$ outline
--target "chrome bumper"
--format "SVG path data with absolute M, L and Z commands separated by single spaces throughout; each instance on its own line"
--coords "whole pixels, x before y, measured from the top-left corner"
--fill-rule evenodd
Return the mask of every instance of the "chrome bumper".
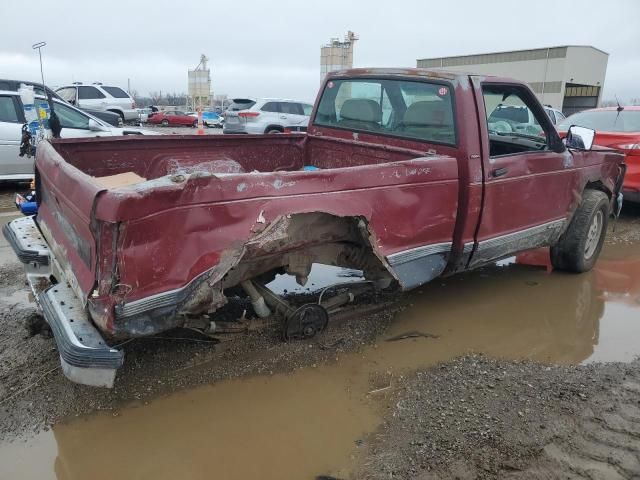
M 92 323 L 82 302 L 67 284 L 55 258 L 35 223 L 33 217 L 25 217 L 13 221 L 4 226 L 3 233 L 19 259 L 24 265 L 28 281 L 46 320 L 52 330 L 59 352 L 63 371 L 66 377 L 77 383 L 94 386 L 112 388 L 114 383 L 117 369 L 122 366 L 125 352 L 109 347 L 99 332 Z

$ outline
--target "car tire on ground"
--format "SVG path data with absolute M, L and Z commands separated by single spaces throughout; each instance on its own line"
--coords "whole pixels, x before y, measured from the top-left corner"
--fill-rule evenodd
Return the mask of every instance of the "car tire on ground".
M 267 134 L 279 134 L 284 132 L 279 128 L 277 127 L 268 127 L 265 132 Z
M 589 271 L 594 265 L 600 253 L 606 234 L 608 222 L 609 199 L 605 193 L 595 190 L 586 190 L 583 195 L 582 201 L 574 215 L 569 226 L 557 242 L 551 249 L 551 259 L 554 268 L 561 270 L 577 273 Z
M 197 128 L 198 126 L 198 120 L 195 120 L 191 125 L 192 128 Z
M 120 111 L 116 110 L 107 110 L 113 113 L 117 114 L 121 117 L 122 123 L 124 126 L 125 120 L 124 113 Z
M 161 122 L 161 123 L 163 126 L 167 126 L 169 125 L 169 121 L 167 119 L 163 119 Z

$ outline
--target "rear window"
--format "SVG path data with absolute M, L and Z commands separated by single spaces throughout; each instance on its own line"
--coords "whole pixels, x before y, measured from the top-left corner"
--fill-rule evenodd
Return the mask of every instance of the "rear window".
M 280 112 L 280 108 L 278 102 L 266 102 L 260 109 L 261 111 L 266 112 L 278 113 Z
M 229 105 L 228 110 L 233 111 L 238 111 L 248 109 L 250 109 L 256 102 L 250 99 L 233 99 L 231 104 Z
M 102 86 L 101 88 L 105 91 L 109 93 L 112 97 L 119 98 L 129 98 L 129 94 L 122 89 L 118 87 L 108 86 Z
M 570 116 L 565 119 L 558 125 L 558 129 L 564 130 L 568 130 L 570 126 L 575 125 L 581 126 L 593 129 L 597 131 L 612 132 L 640 132 L 640 110 L 623 110 L 619 112 L 616 110 L 602 110 L 598 111 L 586 111 L 577 113 Z
M 490 124 L 498 120 L 509 120 L 509 121 L 522 124 L 529 123 L 529 109 L 525 106 L 509 106 L 499 105 L 491 114 L 488 120 Z M 546 114 L 550 114 L 548 110 Z
M 456 140 L 452 94 L 450 87 L 440 83 L 382 79 L 345 79 L 327 81 L 314 121 L 316 125 L 415 139 L 433 143 L 455 144 Z

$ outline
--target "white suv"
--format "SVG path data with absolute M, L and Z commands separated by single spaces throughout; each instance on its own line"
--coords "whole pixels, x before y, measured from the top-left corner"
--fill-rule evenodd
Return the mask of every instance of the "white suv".
M 81 108 L 87 108 L 113 112 L 119 114 L 124 122 L 134 121 L 138 121 L 138 113 L 135 107 L 135 102 L 128 93 L 119 87 L 115 86 L 109 86 L 96 82 L 90 85 L 85 85 L 80 82 L 74 82 L 74 84 L 61 87 L 56 89 L 56 93 L 68 102 Z
M 290 131 L 306 131 L 313 105 L 304 102 L 282 99 L 261 99 L 257 100 L 247 99 L 234 99 L 232 104 L 225 113 L 223 133 L 235 134 L 239 133 L 256 134 L 284 133 Z

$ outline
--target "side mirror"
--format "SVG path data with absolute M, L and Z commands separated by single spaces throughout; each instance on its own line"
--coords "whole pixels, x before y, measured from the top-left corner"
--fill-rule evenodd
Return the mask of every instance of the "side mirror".
M 565 143 L 567 148 L 583 150 L 591 150 L 595 135 L 595 130 L 580 126 L 572 125 L 569 129 L 567 134 Z
M 90 118 L 88 124 L 88 126 L 89 130 L 94 131 L 104 131 L 105 129 L 97 122 L 94 119 Z

